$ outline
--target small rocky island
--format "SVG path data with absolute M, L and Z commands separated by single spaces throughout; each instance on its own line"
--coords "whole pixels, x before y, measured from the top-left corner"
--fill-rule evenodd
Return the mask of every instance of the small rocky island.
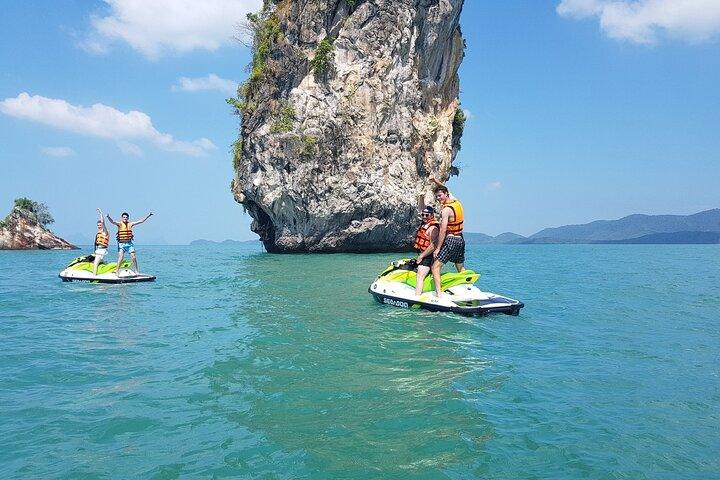
M 78 247 L 55 235 L 46 227 L 54 221 L 45 204 L 33 201 L 27 198 L 17 198 L 14 203 L 14 207 L 8 216 L 0 222 L 0 250 L 54 249 L 77 249 Z
M 236 199 L 254 219 L 252 226 L 269 252 L 371 252 L 408 250 L 418 222 L 418 198 L 428 191 L 428 175 L 444 180 L 458 171 L 452 164 L 460 145 L 465 118 L 459 103 L 458 69 L 464 55 L 464 41 L 458 24 L 464 0 L 265 0 L 262 12 L 248 16 L 247 27 L 253 37 L 253 57 L 248 80 L 238 88 L 238 97 L 227 99 L 241 117 L 240 136 L 233 146 L 234 179 L 230 185 Z

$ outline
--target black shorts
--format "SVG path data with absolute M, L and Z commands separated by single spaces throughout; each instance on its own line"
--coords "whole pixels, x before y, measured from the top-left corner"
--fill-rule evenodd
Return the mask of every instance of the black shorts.
M 448 235 L 445 239 L 438 255 L 436 259 L 444 264 L 449 262 L 456 263 L 464 263 L 465 259 L 465 243 L 463 237 L 452 235 Z
M 433 255 L 431 254 L 423 258 L 423 259 L 419 264 L 418 262 L 418 266 L 422 266 L 431 267 L 433 260 Z

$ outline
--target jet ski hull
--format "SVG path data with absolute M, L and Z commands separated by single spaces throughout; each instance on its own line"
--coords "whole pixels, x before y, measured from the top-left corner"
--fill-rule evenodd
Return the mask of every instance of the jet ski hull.
M 115 284 L 126 283 L 151 282 L 156 280 L 155 276 L 142 274 L 136 275 L 130 271 L 125 269 L 121 270 L 119 276 L 114 273 L 106 273 L 98 275 L 93 275 L 91 271 L 67 269 L 60 272 L 59 276 L 63 282 L 80 281 L 86 281 L 90 282 Z
M 375 283 L 368 290 L 378 303 L 409 309 L 422 309 L 434 312 L 447 312 L 470 316 L 480 316 L 489 314 L 500 313 L 515 316 L 519 315 L 520 311 L 524 306 L 522 302 L 486 292 L 481 292 L 489 297 L 471 302 L 471 305 L 465 306 L 455 304 L 449 301 L 444 302 L 440 301 L 433 302 L 434 297 L 427 294 L 418 298 L 413 295 L 394 295 L 390 293 L 382 293 L 382 286 Z M 420 301 L 423 297 L 428 301 Z

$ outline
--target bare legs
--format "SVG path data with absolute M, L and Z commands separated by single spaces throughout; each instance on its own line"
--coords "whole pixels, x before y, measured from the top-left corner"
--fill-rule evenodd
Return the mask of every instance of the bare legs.
M 436 259 L 432 265 L 432 274 L 435 287 L 436 296 L 439 298 L 441 295 L 441 271 L 444 264 Z
M 419 265 L 417 269 L 416 280 L 415 293 L 417 297 L 422 294 L 425 277 L 426 277 L 430 270 L 430 267 Z
M 139 269 L 136 254 L 134 251 L 130 253 L 132 260 L 134 268 L 134 271 L 136 275 L 139 275 Z
M 455 263 L 456 268 L 458 272 L 459 273 L 463 271 L 465 269 L 464 264 L 465 263 Z
M 119 249 L 118 252 L 118 258 L 116 268 L 116 272 L 115 270 L 116 276 L 120 273 L 119 272 L 120 266 L 122 262 L 124 257 L 124 253 L 123 249 Z
M 103 257 L 104 256 L 95 254 L 95 256 L 93 266 L 93 275 L 97 276 L 97 272 L 98 266 Z

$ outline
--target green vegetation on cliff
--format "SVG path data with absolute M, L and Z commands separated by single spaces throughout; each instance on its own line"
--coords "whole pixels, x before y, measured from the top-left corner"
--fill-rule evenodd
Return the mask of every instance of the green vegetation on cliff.
M 272 133 L 285 133 L 291 131 L 293 128 L 295 117 L 295 111 L 291 104 L 285 104 L 281 109 L 279 114 L 276 119 L 271 126 L 270 131 Z
M 315 55 L 309 64 L 311 70 L 317 75 L 322 75 L 328 71 L 332 60 L 333 50 L 334 49 L 333 45 L 329 39 L 325 37 L 318 45 L 315 51 Z
M 464 127 L 466 120 L 466 116 L 462 108 L 458 107 L 456 111 L 454 116 L 452 125 L 453 129 L 453 136 L 457 136 L 458 140 L 462 137 L 464 131 Z
M 275 43 L 282 38 L 279 19 L 275 14 L 265 15 L 265 7 L 261 13 L 251 13 L 247 14 L 248 26 L 253 35 L 252 60 L 249 66 L 250 73 L 248 79 L 238 88 L 238 98 L 229 98 L 225 101 L 234 108 L 238 114 L 248 110 L 254 110 L 257 106 L 252 100 L 267 72 L 270 53 Z
M 21 197 L 14 200 L 14 207 L 10 214 L 4 220 L 0 221 L 0 228 L 7 227 L 9 219 L 13 212 L 17 212 L 40 225 L 44 227 L 55 222 L 46 204 L 39 202 L 37 202 L 25 197 Z

